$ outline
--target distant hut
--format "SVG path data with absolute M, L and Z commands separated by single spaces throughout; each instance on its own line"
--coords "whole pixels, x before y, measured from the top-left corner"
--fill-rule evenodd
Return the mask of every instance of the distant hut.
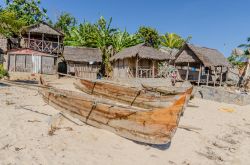
M 110 61 L 112 62 L 113 70 L 113 77 L 116 78 L 155 78 L 158 72 L 158 66 L 159 62 L 172 60 L 174 57 L 167 53 L 158 50 L 151 47 L 148 47 L 143 44 L 138 44 L 138 45 L 127 48 L 124 49 L 112 57 L 111 57 Z
M 96 48 L 76 47 L 65 46 L 63 55 L 67 65 L 67 73 L 70 74 L 74 75 L 78 77 L 85 78 L 96 79 L 97 74 L 99 70 L 102 59 L 102 54 L 100 50 L 101 49 Z
M 53 55 L 29 49 L 24 49 L 26 48 L 22 49 L 13 49 L 9 51 L 8 52 L 8 70 L 11 72 L 27 72 L 31 73 L 48 74 L 55 74 L 56 72 L 56 57 Z
M 229 66 L 230 66 L 227 60 L 222 53 L 221 54 L 218 50 L 204 47 L 200 47 L 189 44 L 185 44 L 182 48 L 176 55 L 175 64 L 178 69 L 181 79 L 190 81 L 191 82 L 195 82 L 199 85 L 200 83 L 207 84 L 207 85 L 211 83 L 215 85 L 217 83 L 222 84 L 223 78 L 225 81 L 226 77 L 226 74 Z

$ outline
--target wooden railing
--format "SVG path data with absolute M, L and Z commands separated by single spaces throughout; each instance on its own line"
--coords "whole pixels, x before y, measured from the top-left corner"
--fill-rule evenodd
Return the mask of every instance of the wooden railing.
M 140 78 L 153 78 L 153 69 L 149 67 L 138 66 L 138 75 L 137 77 Z M 133 74 L 134 76 L 132 77 L 136 77 L 136 73 L 136 68 L 132 68 L 134 69 L 131 69 L 129 74 L 131 75 Z
M 62 54 L 63 52 L 63 43 L 54 42 L 50 41 L 40 40 L 36 39 L 32 39 L 24 38 L 24 46 L 25 48 L 29 48 L 34 50 L 43 52 L 51 54 Z

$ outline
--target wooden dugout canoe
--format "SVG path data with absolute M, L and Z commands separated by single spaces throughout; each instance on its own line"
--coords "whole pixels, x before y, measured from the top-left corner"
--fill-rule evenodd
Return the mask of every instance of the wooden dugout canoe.
M 186 102 L 185 106 L 186 106 L 190 98 L 191 92 L 192 94 L 193 87 L 187 88 L 181 92 L 180 92 L 176 94 L 168 94 L 163 95 L 159 92 L 142 89 L 120 85 L 115 83 L 110 83 L 99 81 L 81 80 L 77 80 L 74 84 L 77 88 L 86 93 L 92 95 L 100 96 L 109 99 L 127 104 L 134 106 L 145 108 L 151 108 L 166 107 L 166 102 L 175 102 L 179 95 L 186 94 Z
M 180 95 L 177 100 L 169 104 L 169 106 L 162 108 L 155 108 L 151 110 L 147 109 L 133 107 L 122 104 L 118 104 L 108 100 L 102 99 L 82 93 L 75 92 L 52 88 L 43 88 L 40 92 L 47 103 L 52 106 L 56 108 L 66 112 L 88 124 L 96 127 L 108 130 L 116 134 L 129 139 L 140 142 L 151 144 L 165 144 L 171 141 L 171 139 L 177 129 L 180 117 L 184 104 L 185 104 L 186 94 Z
M 165 86 L 151 86 L 144 84 L 142 84 L 142 86 L 145 90 L 155 92 L 157 92 L 163 95 L 176 95 L 184 93 L 188 90 L 187 89 L 191 88 L 192 87 L 186 88 L 188 87 L 177 87 L 173 86 L 169 87 Z

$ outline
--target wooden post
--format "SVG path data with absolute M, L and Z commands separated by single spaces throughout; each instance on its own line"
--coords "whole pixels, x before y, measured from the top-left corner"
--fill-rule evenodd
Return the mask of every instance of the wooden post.
M 30 48 L 30 31 L 28 34 L 28 48 Z
M 136 56 L 136 78 L 138 78 L 138 56 Z
M 226 76 L 226 83 L 228 79 L 229 70 L 229 67 L 227 67 Z
M 220 87 L 222 84 L 222 67 L 221 65 L 220 78 Z
M 200 65 L 198 78 L 198 87 L 200 84 L 201 71 L 202 68 L 201 63 Z
M 60 36 L 56 36 L 58 37 L 58 43 L 57 52 L 57 56 L 59 54 L 60 44 Z
M 208 86 L 209 76 L 209 72 L 210 70 L 208 68 L 207 79 L 206 85 Z
M 14 70 L 16 73 L 16 53 L 14 56 Z
M 44 32 L 42 35 L 42 51 L 44 51 Z
M 26 56 L 28 55 L 25 55 L 24 58 L 25 68 L 24 66 L 25 70 L 26 73 L 27 69 L 26 64 L 27 66 L 26 61 Z
M 216 66 L 214 72 L 215 78 L 217 78 L 217 68 Z M 214 86 L 215 88 L 216 79 L 214 79 L 213 83 L 214 81 Z
M 152 64 L 152 78 L 155 78 L 155 61 L 153 59 Z
M 41 62 L 40 63 L 41 67 L 40 70 L 41 68 L 40 73 L 43 74 L 42 69 L 43 69 L 42 65 L 42 61 L 43 57 L 42 59 L 43 56 L 39 57 L 41 58 Z
M 8 52 L 7 54 L 7 62 L 8 60 L 7 67 L 8 71 L 10 71 L 10 56 Z
M 189 72 L 189 63 L 188 61 L 188 66 L 186 74 L 186 80 L 188 80 Z

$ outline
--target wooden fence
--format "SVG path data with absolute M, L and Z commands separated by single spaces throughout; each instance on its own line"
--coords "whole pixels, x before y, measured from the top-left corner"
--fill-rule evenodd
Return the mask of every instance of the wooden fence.
M 78 64 L 74 63 L 69 63 L 67 64 L 68 74 L 74 73 L 75 75 L 75 76 L 83 78 L 91 79 L 95 79 L 97 78 L 97 74 L 99 69 L 99 65 L 91 65 L 87 63 L 82 63 Z

